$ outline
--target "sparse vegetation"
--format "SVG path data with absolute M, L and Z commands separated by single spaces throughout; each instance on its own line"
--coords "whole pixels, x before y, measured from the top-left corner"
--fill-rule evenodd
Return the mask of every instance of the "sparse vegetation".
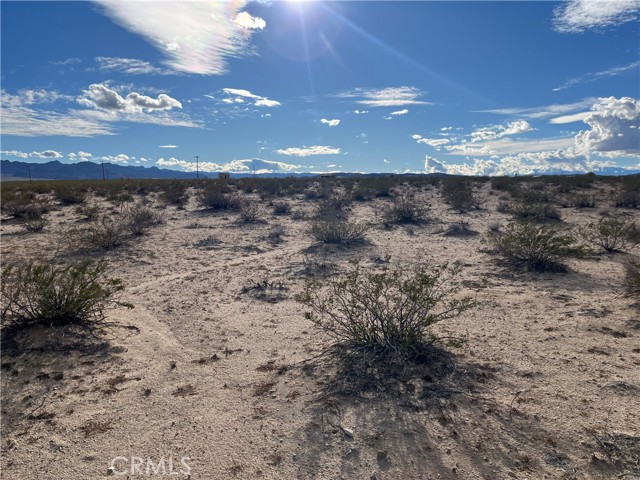
M 122 222 L 132 235 L 139 236 L 146 234 L 149 229 L 160 224 L 164 221 L 161 213 L 153 210 L 152 208 L 142 203 L 135 203 L 123 206 L 120 213 Z
M 404 194 L 394 198 L 391 206 L 386 213 L 387 220 L 391 223 L 404 224 L 418 224 L 426 222 L 428 219 L 428 208 L 420 203 L 413 196 L 406 194 Z
M 577 246 L 576 238 L 571 233 L 562 233 L 553 227 L 537 225 L 527 222 L 522 223 L 510 223 L 504 231 L 491 231 L 488 235 L 497 251 L 512 263 L 525 265 L 529 270 L 538 271 L 561 271 L 565 269 L 564 260 L 571 257 L 582 256 L 585 252 Z
M 242 223 L 258 223 L 263 221 L 264 211 L 263 207 L 259 203 L 255 201 L 248 200 L 241 203 L 238 221 Z
M 87 259 L 79 262 L 64 266 L 48 263 L 37 263 L 33 262 L 9 264 L 2 271 L 2 325 L 21 327 L 37 324 L 56 326 L 75 324 L 92 327 L 104 321 L 106 309 L 116 306 L 133 307 L 118 300 L 118 295 L 124 288 L 121 280 L 107 277 L 107 265 L 105 261 L 95 262 Z
M 462 177 L 448 177 L 442 179 L 441 187 L 444 200 L 454 209 L 462 213 L 477 207 L 477 203 L 473 195 L 472 185 L 470 181 Z
M 312 223 L 311 230 L 311 234 L 318 242 L 330 244 L 351 245 L 364 243 L 367 226 L 363 224 L 337 218 L 323 218 Z
M 392 351 L 404 357 L 417 352 L 426 345 L 441 340 L 431 329 L 434 324 L 444 320 L 454 318 L 475 305 L 471 297 L 457 297 L 459 287 L 452 281 L 461 269 L 458 265 L 443 265 L 432 267 L 421 265 L 411 273 L 386 266 L 379 270 L 365 269 L 356 262 L 348 272 L 337 279 L 326 282 L 318 280 L 307 281 L 304 291 L 295 298 L 311 310 L 304 315 L 319 328 L 329 333 L 339 341 L 354 347 L 364 347 L 385 351 Z
M 640 261 L 634 260 L 629 260 L 625 265 L 625 272 L 624 283 L 625 293 L 629 296 L 636 299 L 636 300 L 640 301 Z M 640 302 L 638 305 L 640 306 Z
M 640 243 L 640 230 L 634 221 L 626 221 L 622 219 L 613 217 L 603 217 L 597 222 L 592 222 L 588 224 L 581 230 L 581 234 L 587 241 L 595 246 L 601 247 L 608 252 L 623 250 L 634 247 Z

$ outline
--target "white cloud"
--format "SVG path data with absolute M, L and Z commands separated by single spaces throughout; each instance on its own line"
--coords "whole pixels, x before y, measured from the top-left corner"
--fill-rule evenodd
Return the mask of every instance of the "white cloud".
M 1 149 L 0 154 L 19 158 L 28 158 L 29 154 L 25 152 L 14 150 L 2 150 Z
M 640 61 L 636 61 L 624 66 L 614 67 L 601 71 L 586 74 L 570 79 L 560 86 L 553 89 L 553 91 L 560 91 L 568 88 L 576 84 L 592 82 L 602 78 L 615 76 L 630 70 L 640 67 Z
M 90 153 L 82 151 L 80 151 L 76 153 L 75 152 L 71 152 L 68 154 L 68 158 L 72 160 L 76 160 L 78 159 L 81 161 L 86 161 L 93 157 L 94 156 Z
M 103 84 L 91 84 L 88 89 L 83 91 L 83 95 L 76 100 L 83 106 L 111 111 L 138 112 L 144 111 L 148 112 L 156 110 L 170 110 L 174 108 L 182 109 L 182 104 L 177 100 L 165 94 L 161 94 L 155 99 L 151 97 L 132 92 L 123 97 L 116 91 Z
M 266 173 L 290 172 L 303 168 L 299 165 L 291 164 L 283 162 L 271 161 L 258 158 L 235 160 L 222 164 L 212 162 L 200 161 L 198 167 L 200 171 L 207 172 L 217 172 L 224 171 L 232 173 L 249 173 L 254 171 L 261 174 Z M 173 157 L 168 159 L 160 158 L 156 163 L 157 166 L 170 168 L 177 167 L 185 171 L 196 172 L 196 163 Z
M 450 139 L 437 139 L 423 138 L 419 138 L 418 140 L 417 138 L 417 143 L 424 144 L 426 144 L 433 147 L 437 147 L 450 143 Z
M 240 0 L 233 2 L 176 2 L 158 1 L 151 2 L 141 1 L 126 1 L 96 0 L 104 9 L 106 15 L 125 28 L 143 37 L 162 52 L 166 58 L 165 64 L 176 71 L 206 75 L 226 73 L 226 59 L 237 57 L 251 52 L 250 40 L 253 29 L 264 27 L 264 20 L 239 14 L 246 1 Z
M 249 99 L 254 100 L 254 105 L 257 106 L 270 107 L 281 106 L 280 102 L 257 95 L 245 89 L 223 88 L 222 91 L 230 97 L 221 100 L 226 103 L 244 103 L 245 99 Z
M 383 159 L 383 163 L 388 164 L 390 163 L 387 159 Z
M 353 111 L 354 114 L 359 115 L 366 114 L 370 112 L 367 110 L 359 110 L 357 109 Z
M 112 163 L 117 163 L 128 164 L 130 161 L 135 159 L 135 157 L 130 157 L 129 155 L 125 154 L 117 154 L 119 155 L 112 156 L 110 155 L 98 157 L 97 160 Z
M 276 153 L 284 155 L 304 157 L 315 155 L 333 155 L 341 153 L 341 149 L 327 146 L 323 146 L 315 145 L 315 146 L 299 148 L 297 147 L 292 147 L 284 149 L 278 149 Z
M 472 142 L 484 141 L 497 139 L 506 136 L 522 133 L 533 130 L 533 129 L 527 121 L 521 120 L 519 121 L 509 122 L 505 124 L 486 127 L 478 129 L 471 134 Z
M 415 134 L 411 135 L 411 138 L 415 140 L 418 140 L 422 138 L 422 136 L 418 134 Z
M 592 113 L 590 112 L 578 112 L 578 113 L 567 115 L 562 116 L 550 119 L 548 123 L 555 124 L 564 124 L 577 122 L 582 121 Z
M 409 111 L 408 109 L 403 109 L 401 110 L 395 111 L 390 113 L 390 115 L 398 116 L 405 115 L 410 112 Z
M 579 132 L 575 138 L 575 145 L 578 152 L 588 155 L 593 152 L 620 152 L 620 154 L 640 154 L 640 132 L 638 128 L 640 124 L 640 101 L 629 97 L 616 98 L 610 97 L 606 98 L 599 98 L 597 103 L 593 104 L 591 114 L 583 120 L 591 129 Z
M 98 67 L 100 71 L 116 71 L 131 75 L 140 75 L 144 74 L 155 75 L 173 75 L 177 72 L 168 69 L 156 67 L 147 61 L 136 59 L 116 57 L 96 57 L 96 61 L 99 65 Z
M 602 30 L 608 27 L 617 26 L 637 19 L 640 8 L 640 2 L 633 0 L 570 0 L 563 3 L 554 9 L 554 29 L 559 32 L 566 33 L 581 33 L 587 30 Z
M 531 107 L 501 108 L 503 109 L 483 110 L 477 112 L 490 113 L 505 115 L 516 115 L 524 118 L 533 119 L 538 119 L 551 117 L 578 111 L 590 107 L 595 102 L 596 98 L 588 98 L 578 102 L 567 104 L 554 104 L 545 106 Z
M 0 94 L 2 106 L 2 115 L 0 115 L 0 123 L 3 134 L 28 137 L 41 136 L 51 136 L 55 135 L 77 137 L 89 137 L 97 135 L 108 135 L 113 134 L 110 126 L 92 119 L 81 118 L 76 115 L 45 110 L 37 110 L 33 105 L 39 99 L 48 104 L 54 98 L 58 99 L 62 97 L 54 92 L 32 94 L 33 91 L 21 91 L 17 96 L 1 89 Z
M 34 151 L 30 153 L 29 152 L 29 157 L 42 158 L 62 158 L 63 156 L 60 152 L 52 150 L 45 150 L 41 152 Z
M 169 144 L 167 145 L 161 145 L 157 147 L 160 148 L 167 148 L 171 149 L 179 147 L 176 145 Z
M 340 124 L 341 120 L 337 119 L 332 119 L 330 120 L 328 119 L 323 118 L 319 121 L 323 124 L 325 124 L 329 126 L 330 127 L 338 126 Z
M 431 105 L 431 103 L 418 99 L 424 95 L 422 91 L 414 87 L 401 86 L 403 87 L 391 87 L 380 89 L 369 89 L 357 88 L 349 92 L 336 95 L 340 98 L 359 98 L 356 103 L 372 107 L 392 107 L 416 104 Z
M 261 30 L 265 28 L 266 24 L 265 20 L 259 17 L 254 17 L 247 12 L 244 11 L 237 14 L 233 22 L 240 27 L 249 30 Z
M 478 156 L 503 155 L 530 152 L 536 152 L 572 148 L 575 142 L 573 137 L 568 136 L 566 137 L 548 138 L 524 140 L 516 140 L 509 138 L 503 138 L 486 142 L 468 143 L 463 143 L 452 145 L 447 145 L 443 148 L 451 155 Z

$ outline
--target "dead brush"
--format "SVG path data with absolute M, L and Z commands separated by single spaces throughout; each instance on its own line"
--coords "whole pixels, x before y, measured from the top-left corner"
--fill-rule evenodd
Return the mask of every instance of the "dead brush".
M 241 294 L 250 296 L 255 299 L 271 303 L 275 303 L 286 298 L 285 292 L 289 290 L 282 281 L 271 281 L 267 276 L 265 278 L 259 281 L 252 281 L 241 289 Z
M 451 225 L 447 228 L 443 234 L 444 236 L 453 237 L 467 237 L 474 236 L 478 235 L 478 232 L 471 229 L 468 222 L 458 222 Z
M 39 209 L 33 209 L 27 211 L 22 217 L 22 221 L 21 225 L 26 230 L 33 233 L 42 231 L 48 222 Z

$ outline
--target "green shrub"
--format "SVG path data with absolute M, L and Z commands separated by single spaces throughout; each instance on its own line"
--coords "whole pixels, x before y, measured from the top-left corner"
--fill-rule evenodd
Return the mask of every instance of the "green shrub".
M 104 321 L 106 309 L 115 306 L 133 307 L 129 304 L 120 302 L 117 297 L 124 287 L 120 280 L 106 277 L 107 265 L 104 261 L 96 262 L 85 260 L 80 262 L 64 266 L 52 264 L 40 264 L 32 262 L 21 264 L 12 264 L 2 269 L 2 314 L 1 319 L 2 325 L 24 327 L 34 324 L 57 326 L 72 324 L 78 324 L 91 327 Z
M 580 232 L 583 237 L 592 244 L 603 248 L 608 252 L 632 248 L 640 243 L 640 230 L 635 222 L 631 221 L 625 221 L 621 219 L 609 217 L 605 217 L 596 222 L 592 222 L 586 225 Z
M 83 203 L 86 200 L 87 192 L 79 188 L 79 187 L 67 184 L 56 184 L 54 189 L 54 193 L 57 200 L 63 205 L 74 205 Z
M 597 205 L 597 201 L 595 195 L 579 194 L 575 194 L 568 197 L 567 200 L 568 205 L 577 208 L 595 208 Z
M 399 224 L 418 224 L 426 222 L 428 219 L 428 208 L 418 202 L 414 197 L 407 194 L 403 194 L 394 199 L 391 206 L 386 213 L 387 221 Z
M 531 202 L 526 200 L 520 200 L 510 204 L 509 209 L 512 214 L 518 218 L 524 220 L 529 220 L 538 222 L 542 222 L 552 220 L 561 220 L 561 215 L 558 209 L 552 205 L 536 201 Z
M 313 223 L 311 227 L 311 235 L 318 241 L 322 243 L 346 245 L 350 245 L 364 243 L 365 239 L 365 233 L 367 229 L 366 225 L 337 218 L 323 218 Z
M 458 265 L 442 265 L 431 268 L 421 265 L 413 272 L 385 267 L 380 271 L 364 268 L 356 263 L 347 273 L 334 280 L 312 280 L 307 282 L 303 292 L 295 298 L 312 310 L 305 313 L 305 317 L 338 340 L 354 347 L 370 347 L 387 351 L 391 350 L 405 356 L 440 338 L 431 331 L 432 324 L 455 317 L 475 305 L 470 297 L 459 298 L 455 296 L 460 288 L 452 281 L 461 269 Z
M 573 235 L 561 233 L 553 227 L 536 225 L 531 223 L 513 223 L 508 225 L 504 231 L 493 231 L 488 234 L 497 251 L 511 262 L 525 265 L 529 270 L 542 271 L 550 270 L 561 271 L 565 268 L 563 260 L 571 257 L 582 256 L 585 252 L 576 246 L 576 239 Z

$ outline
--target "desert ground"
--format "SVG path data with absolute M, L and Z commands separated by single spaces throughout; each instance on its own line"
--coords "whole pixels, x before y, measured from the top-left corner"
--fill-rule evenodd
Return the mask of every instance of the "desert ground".
M 2 266 L 24 260 L 64 263 L 86 258 L 107 260 L 110 275 L 123 281 L 122 299 L 135 307 L 108 309 L 104 326 L 96 330 L 42 325 L 2 332 L 2 478 L 7 479 L 82 479 L 160 477 L 203 479 L 588 479 L 640 478 L 640 315 L 636 300 L 624 293 L 625 264 L 639 258 L 639 246 L 609 252 L 591 245 L 592 254 L 566 259 L 566 270 L 535 271 L 503 260 L 493 249 L 489 234 L 516 220 L 504 206 L 514 195 L 491 182 L 469 180 L 465 187 L 473 191 L 474 205 L 456 209 L 444 200 L 438 178 L 420 182 L 400 177 L 385 194 L 350 200 L 353 187 L 336 178 L 309 179 L 298 192 L 263 193 L 260 180 L 232 181 L 227 191 L 251 203 L 254 212 L 243 220 L 236 209 L 207 209 L 199 199 L 200 184 L 189 185 L 185 205 L 171 205 L 157 189 L 131 191 L 131 195 L 108 199 L 89 189 L 81 204 L 64 205 L 44 189 L 33 198 L 49 201 L 42 231 L 28 232 L 20 219 L 2 212 Z M 332 355 L 326 352 L 336 339 L 304 316 L 309 307 L 295 300 L 309 279 L 327 284 L 348 270 L 353 259 L 373 271 L 391 265 L 409 273 L 414 266 L 461 262 L 460 295 L 473 297 L 477 306 L 432 327 L 436 335 L 465 339 L 460 347 L 433 345 L 431 357 L 377 365 L 374 356 Z M 613 205 L 618 183 L 593 181 L 568 188 L 550 181 L 529 179 L 522 188 L 550 193 L 547 201 L 561 217 L 542 224 L 575 231 L 610 214 L 632 222 L 640 219 L 638 208 Z M 104 215 L 117 218 L 125 204 L 144 203 L 163 218 L 161 223 L 111 249 L 91 248 L 81 234 Z M 333 196 L 343 199 L 334 214 L 366 227 L 363 241 L 345 245 L 319 242 L 310 232 L 322 202 Z M 387 215 L 395 200 L 404 194 L 428 209 L 425 222 L 396 223 Z M 578 194 L 595 198 L 595 204 L 583 209 L 566 200 Z M 11 192 L 28 188 L 26 183 L 3 184 L 3 203 Z

